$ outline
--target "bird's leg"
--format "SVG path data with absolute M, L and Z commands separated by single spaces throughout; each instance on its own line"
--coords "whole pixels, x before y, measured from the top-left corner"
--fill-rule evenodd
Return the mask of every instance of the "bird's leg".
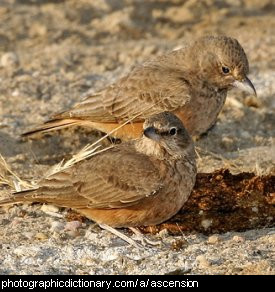
M 135 247 L 140 249 L 141 247 L 142 249 L 142 246 L 136 242 L 136 241 L 125 235 L 121 232 L 110 226 L 105 224 L 99 224 L 99 225 L 101 228 L 106 230 L 117 236 L 131 245 L 135 246 Z
M 140 241 L 142 245 L 146 245 L 146 243 L 154 246 L 162 244 L 161 243 L 161 241 L 152 241 L 147 238 L 137 229 L 133 227 L 129 227 L 130 230 L 137 236 L 137 240 L 139 240 Z

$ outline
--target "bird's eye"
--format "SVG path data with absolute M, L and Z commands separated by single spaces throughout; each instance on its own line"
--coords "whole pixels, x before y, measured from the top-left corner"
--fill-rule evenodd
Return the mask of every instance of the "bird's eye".
M 228 67 L 222 66 L 222 70 L 224 74 L 228 74 L 230 71 L 230 69 Z
M 172 135 L 172 136 L 177 134 L 177 129 L 174 127 L 170 129 L 169 134 Z

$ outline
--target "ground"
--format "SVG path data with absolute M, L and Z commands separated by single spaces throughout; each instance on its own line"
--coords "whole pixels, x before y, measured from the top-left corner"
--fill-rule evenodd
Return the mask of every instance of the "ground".
M 274 109 L 275 49 L 274 20 L 275 6 L 272 0 L 227 0 L 223 1 L 205 0 L 201 1 L 159 0 L 140 1 L 136 0 L 69 0 L 65 1 L 35 0 L 2 0 L 0 6 L 0 153 L 12 169 L 24 180 L 34 181 L 42 177 L 49 167 L 79 151 L 84 145 L 98 138 L 100 134 L 81 129 L 66 130 L 42 139 L 27 140 L 20 138 L 20 133 L 43 121 L 52 114 L 65 109 L 79 100 L 88 90 L 95 91 L 109 84 L 128 72 L 135 65 L 150 57 L 181 46 L 187 40 L 206 34 L 225 34 L 237 38 L 246 51 L 250 64 L 250 78 L 254 84 L 258 94 L 257 98 L 235 91 L 231 91 L 216 125 L 209 133 L 196 142 L 199 173 L 204 173 L 199 176 L 196 188 L 187 207 L 189 211 L 184 228 L 179 227 L 178 232 L 166 225 L 159 233 L 148 235 L 151 239 L 161 239 L 162 246 L 140 250 L 129 246 L 119 239 L 98 227 L 92 222 L 79 217 L 68 210 L 58 209 L 52 206 L 26 205 L 0 209 L 0 274 L 55 274 L 129 274 L 133 273 L 158 274 L 172 273 L 199 274 L 275 274 L 274 257 L 275 240 L 274 217 L 274 169 L 275 153 L 274 148 L 275 126 Z M 241 197 L 235 184 L 245 181 L 251 186 L 249 197 Z M 211 213 L 218 224 L 213 228 L 211 218 L 198 219 L 201 211 Z M 201 183 L 206 180 L 210 200 L 203 201 Z M 222 209 L 217 209 L 213 198 L 225 199 L 224 193 L 235 200 L 223 200 Z M 4 185 L 0 188 L 0 197 L 10 194 L 10 189 Z M 217 178 L 220 174 L 227 186 L 225 193 Z M 241 223 L 223 220 L 229 213 Z M 221 192 L 211 192 L 211 188 L 220 188 Z M 215 184 L 211 185 L 209 177 L 214 177 Z M 0 174 L 6 175 L 5 169 L 0 169 Z M 244 185 L 241 194 L 248 192 Z M 231 173 L 221 169 L 228 169 Z

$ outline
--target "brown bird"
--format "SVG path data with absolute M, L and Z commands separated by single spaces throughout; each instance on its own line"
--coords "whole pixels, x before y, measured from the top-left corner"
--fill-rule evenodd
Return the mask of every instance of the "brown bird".
M 43 179 L 36 188 L 15 193 L 11 198 L 0 201 L 0 206 L 22 202 L 35 202 L 48 203 L 71 208 L 100 224 L 104 224 L 114 227 L 132 227 L 142 225 L 152 225 L 161 223 L 176 214 L 181 208 L 188 198 L 195 182 L 196 172 L 194 145 L 182 123 L 173 113 L 165 112 L 152 116 L 144 122 L 144 134 L 142 138 L 122 143 L 90 158 L 79 162 L 70 167 Z
M 142 127 L 144 120 L 152 115 L 165 111 L 172 112 L 178 116 L 184 124 L 190 135 L 197 136 L 204 133 L 215 124 L 217 117 L 223 106 L 229 89 L 235 87 L 256 95 L 255 88 L 248 78 L 249 66 L 245 52 L 237 40 L 226 36 L 208 36 L 197 39 L 183 48 L 166 54 L 146 62 L 142 65 L 137 66 L 126 76 L 95 94 L 89 95 L 82 101 L 67 111 L 54 115 L 50 120 L 28 132 L 24 133 L 23 137 L 39 132 L 46 132 L 74 125 L 88 126 L 106 133 L 110 132 L 121 124 L 131 120 L 128 124 L 112 134 L 115 138 L 130 139 L 140 137 L 142 133 Z

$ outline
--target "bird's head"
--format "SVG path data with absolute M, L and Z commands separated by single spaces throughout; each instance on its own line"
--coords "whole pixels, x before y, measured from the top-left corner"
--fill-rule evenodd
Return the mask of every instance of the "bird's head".
M 193 142 L 191 138 L 184 127 L 181 121 L 173 114 L 169 112 L 164 112 L 159 114 L 154 115 L 147 119 L 144 123 L 144 128 L 143 145 L 148 145 L 147 153 L 153 151 L 152 153 L 154 154 L 166 156 L 167 155 L 176 159 L 185 156 L 194 156 L 194 147 Z
M 228 89 L 235 87 L 252 94 L 256 95 L 256 91 L 252 83 L 248 78 L 247 75 L 249 71 L 249 64 L 245 53 L 242 47 L 236 39 L 224 36 L 210 36 L 206 37 L 203 37 L 194 42 L 194 52 L 198 52 L 198 65 L 203 78 L 213 85 L 220 89 Z

